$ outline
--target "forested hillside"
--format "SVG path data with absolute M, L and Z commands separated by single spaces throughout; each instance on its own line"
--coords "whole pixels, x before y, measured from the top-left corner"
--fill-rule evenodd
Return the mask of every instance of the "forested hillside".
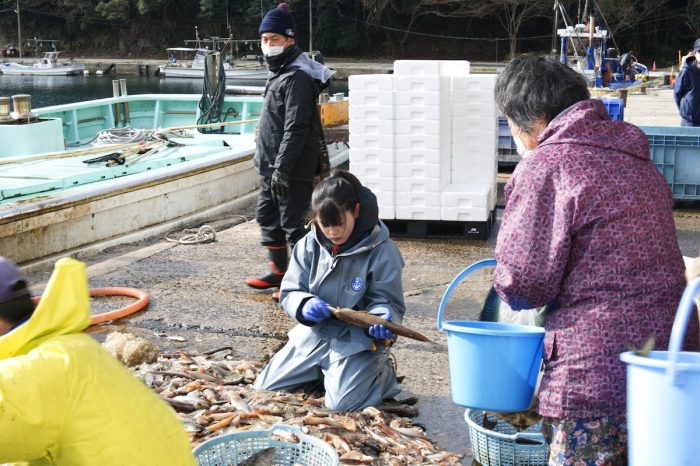
M 313 27 L 313 47 L 327 56 L 373 58 L 450 58 L 467 57 L 473 60 L 504 60 L 512 53 L 550 50 L 554 0 L 288 0 L 298 24 L 300 45 L 308 49 L 310 7 Z M 195 26 L 201 38 L 212 36 L 254 39 L 262 15 L 278 2 L 268 0 L 0 0 L 0 45 L 17 44 L 17 4 L 24 53 L 34 51 L 35 43 L 27 43 L 27 39 L 37 38 L 59 40 L 59 48 L 74 56 L 162 57 L 166 47 L 183 46 L 186 39 L 195 39 Z M 700 0 L 599 0 L 599 5 L 621 51 L 634 50 L 641 61 L 655 60 L 659 66 L 673 63 L 679 49 L 687 50 L 700 33 Z M 572 22 L 586 2 L 582 0 L 565 0 L 560 2 L 570 14 Z

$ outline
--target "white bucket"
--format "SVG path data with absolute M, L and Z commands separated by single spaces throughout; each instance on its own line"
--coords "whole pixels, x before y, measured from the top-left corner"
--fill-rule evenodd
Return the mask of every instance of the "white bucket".
M 687 324 L 694 310 L 693 300 L 700 290 L 700 277 L 690 283 L 683 294 L 673 325 L 668 351 L 652 351 L 647 358 L 631 352 L 625 352 L 620 357 L 627 365 L 627 401 L 628 457 L 630 466 L 675 466 L 700 464 L 700 442 L 698 438 L 700 431 L 700 353 L 681 352 Z

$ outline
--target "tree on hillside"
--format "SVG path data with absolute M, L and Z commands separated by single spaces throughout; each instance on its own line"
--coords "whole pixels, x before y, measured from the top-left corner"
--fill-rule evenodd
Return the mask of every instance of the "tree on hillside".
M 479 17 L 495 17 L 508 34 L 509 42 L 510 57 L 514 57 L 516 52 L 518 33 L 521 27 L 527 20 L 553 13 L 552 12 L 553 1 L 549 0 L 470 0 L 465 2 L 462 11 L 464 15 Z
M 361 4 L 367 13 L 369 21 L 376 22 L 381 22 L 390 16 L 399 15 L 407 17 L 407 23 L 404 28 L 403 34 L 400 44 L 403 46 L 406 42 L 416 21 L 420 18 L 426 16 L 451 17 L 451 18 L 472 16 L 467 7 L 467 2 L 463 0 L 361 0 Z

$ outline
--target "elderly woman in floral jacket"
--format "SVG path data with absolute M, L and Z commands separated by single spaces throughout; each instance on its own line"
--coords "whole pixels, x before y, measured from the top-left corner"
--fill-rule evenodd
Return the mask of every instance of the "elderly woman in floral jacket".
M 648 141 L 643 132 L 631 124 L 611 121 L 601 100 L 590 99 L 585 79 L 569 67 L 546 57 L 528 55 L 515 58 L 498 77 L 495 93 L 498 106 L 507 118 L 514 138 L 524 157 L 505 188 L 506 206 L 497 240 L 494 285 L 500 296 L 515 310 L 550 305 L 545 324 L 545 370 L 539 394 L 539 413 L 544 416 L 543 431 L 550 446 L 550 464 L 626 465 L 626 374 L 618 355 L 632 347 L 640 347 L 653 335 L 659 350 L 667 347 L 675 312 L 685 285 L 683 260 L 676 238 L 670 190 L 650 159 Z M 686 349 L 698 349 L 698 327 L 695 321 L 688 331 Z

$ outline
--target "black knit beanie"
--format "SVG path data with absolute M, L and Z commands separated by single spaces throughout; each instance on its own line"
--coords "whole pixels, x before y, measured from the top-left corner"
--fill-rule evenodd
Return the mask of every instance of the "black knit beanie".
M 285 3 L 280 3 L 278 7 L 269 11 L 264 17 L 259 27 L 259 34 L 268 33 L 274 33 L 294 38 L 296 37 L 296 25 L 294 17 L 289 12 L 289 6 Z

